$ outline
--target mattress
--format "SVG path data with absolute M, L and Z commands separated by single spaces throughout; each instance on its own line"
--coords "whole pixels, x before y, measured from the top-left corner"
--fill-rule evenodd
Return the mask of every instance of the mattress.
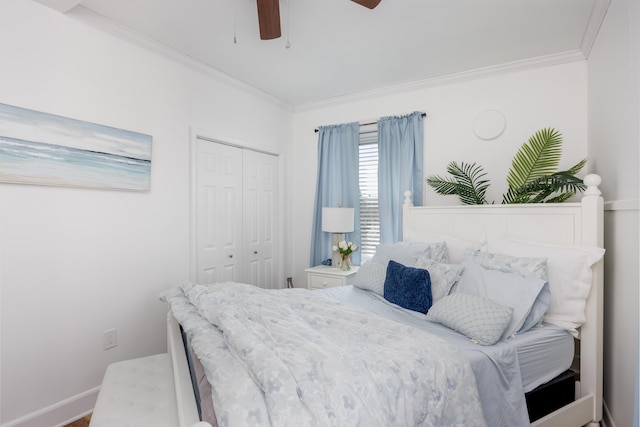
M 574 358 L 574 338 L 566 330 L 546 323 L 535 327 L 526 332 L 502 341 L 517 348 L 516 349 L 524 393 L 528 392 L 547 382 L 569 369 Z M 451 340 L 453 336 L 462 336 L 443 326 L 429 323 L 424 320 L 424 315 L 404 309 L 388 302 L 375 293 L 366 291 L 350 286 L 325 289 L 314 291 L 393 320 L 409 323 L 413 326 L 435 333 L 445 339 Z M 484 357 L 477 352 L 491 357 L 495 349 L 495 357 L 499 357 L 500 346 L 482 346 L 469 344 L 471 358 Z
M 566 330 L 554 325 L 544 323 L 535 327 L 524 333 L 508 340 L 516 347 L 521 373 L 523 388 L 526 393 L 551 380 L 567 370 L 571 366 L 574 356 L 574 337 Z

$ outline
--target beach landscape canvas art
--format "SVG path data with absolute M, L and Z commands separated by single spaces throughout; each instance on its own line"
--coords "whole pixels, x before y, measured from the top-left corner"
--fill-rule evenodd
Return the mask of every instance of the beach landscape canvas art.
M 148 135 L 54 115 L 4 104 L 0 104 L 0 182 L 139 191 L 150 191 L 150 182 L 152 137 Z

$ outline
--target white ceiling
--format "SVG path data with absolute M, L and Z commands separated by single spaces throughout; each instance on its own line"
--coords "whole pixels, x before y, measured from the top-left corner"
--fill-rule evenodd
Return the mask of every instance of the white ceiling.
M 265 41 L 259 39 L 256 1 L 249 0 L 36 0 L 71 16 L 126 38 L 140 40 L 157 51 L 161 50 L 210 69 L 217 75 L 254 87 L 292 106 L 299 106 L 347 95 L 384 89 L 388 90 L 474 70 L 508 66 L 532 66 L 538 63 L 586 58 L 610 0 L 383 0 L 376 9 L 370 10 L 348 0 L 280 0 L 282 38 Z M 291 48 L 285 48 L 288 35 Z

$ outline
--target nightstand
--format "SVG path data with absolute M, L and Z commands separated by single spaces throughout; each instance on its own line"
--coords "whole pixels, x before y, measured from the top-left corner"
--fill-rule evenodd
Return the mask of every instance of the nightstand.
M 349 285 L 352 281 L 359 268 L 358 266 L 352 266 L 351 270 L 347 271 L 343 271 L 339 268 L 335 268 L 330 266 L 321 265 L 306 269 L 308 281 L 308 289 L 321 289 Z

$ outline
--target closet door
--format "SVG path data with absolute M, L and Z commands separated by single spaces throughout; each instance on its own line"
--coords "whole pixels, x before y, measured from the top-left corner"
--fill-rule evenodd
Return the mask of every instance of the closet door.
M 242 254 L 242 172 L 243 168 L 242 157 L 243 149 L 204 140 L 196 139 L 196 148 L 195 206 L 196 212 L 195 242 L 196 248 L 196 279 L 198 283 L 209 283 L 227 281 L 242 281 L 243 277 Z
M 277 288 L 279 283 L 278 210 L 278 160 L 277 156 L 203 139 L 196 138 L 193 159 L 192 181 L 194 185 L 192 207 L 195 211 L 192 237 L 194 257 L 193 274 L 197 283 L 210 283 L 228 281 L 248 283 L 265 288 Z
M 278 230 L 278 160 L 276 156 L 244 149 L 243 154 L 243 213 L 244 271 L 245 282 L 264 288 L 277 288 L 277 262 L 278 246 L 277 242 Z

